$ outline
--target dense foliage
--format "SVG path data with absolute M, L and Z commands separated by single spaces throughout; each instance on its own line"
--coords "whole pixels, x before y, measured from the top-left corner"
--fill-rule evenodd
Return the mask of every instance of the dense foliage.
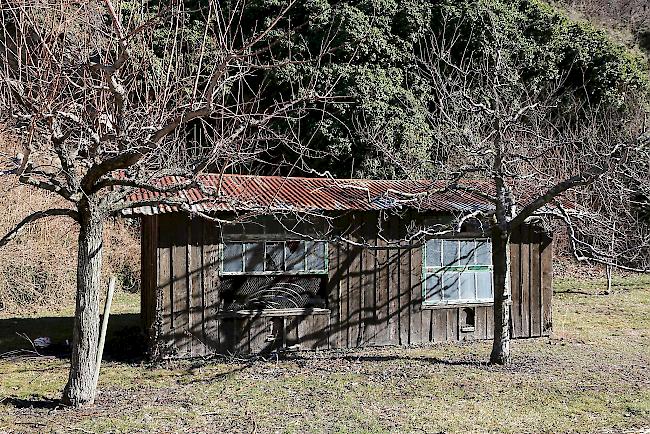
M 495 57 L 495 37 L 507 41 L 508 55 L 516 66 L 514 73 L 530 87 L 539 86 L 550 80 L 565 80 L 565 87 L 594 106 L 605 104 L 625 110 L 629 95 L 647 91 L 643 61 L 609 39 L 605 33 L 584 22 L 573 21 L 552 6 L 537 0 L 477 0 L 424 2 L 412 0 L 346 0 L 342 1 L 313 0 L 298 3 L 266 39 L 275 43 L 269 55 L 275 58 L 311 59 L 311 62 L 289 64 L 265 77 L 268 93 L 283 92 L 297 79 L 306 81 L 317 75 L 323 90 L 334 84 L 336 99 L 326 111 L 312 113 L 302 134 L 317 158 L 307 159 L 307 166 L 342 176 L 396 177 L 417 176 L 429 171 L 439 159 L 431 147 L 433 131 L 426 117 L 436 106 L 430 98 L 430 81 L 418 70 L 418 54 L 423 42 L 433 37 L 453 39 L 460 57 L 468 46 L 475 56 Z M 276 0 L 255 0 L 248 5 L 244 28 L 257 29 L 270 22 L 282 9 L 284 2 Z M 404 170 L 390 155 L 399 155 L 399 162 L 410 161 L 405 167 L 422 167 L 422 173 Z M 276 151 L 270 158 L 277 162 L 295 159 Z M 326 53 L 314 62 L 314 56 L 324 48 Z M 260 17 L 267 17 L 268 23 L 259 23 Z

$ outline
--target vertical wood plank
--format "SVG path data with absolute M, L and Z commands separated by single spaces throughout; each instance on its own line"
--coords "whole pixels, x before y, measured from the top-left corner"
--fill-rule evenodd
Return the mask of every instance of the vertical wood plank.
M 516 229 L 511 238 L 510 254 L 511 266 L 510 272 L 511 290 L 512 303 L 510 313 L 511 311 L 511 336 L 514 338 L 521 336 L 521 260 L 522 256 L 521 247 L 522 240 L 521 227 Z
M 155 329 L 161 325 L 156 323 L 157 310 L 159 309 L 159 302 L 158 297 L 162 298 L 162 293 L 159 289 L 158 284 L 158 241 L 157 237 L 158 231 L 157 220 L 157 216 L 144 216 L 141 220 L 141 313 L 141 324 L 144 332 L 147 338 L 154 338 L 159 335 L 160 331 Z M 155 342 L 149 342 L 150 345 Z
M 399 345 L 409 345 L 410 341 L 410 328 L 411 322 L 410 318 L 411 310 L 411 261 L 410 246 L 404 241 L 406 237 L 406 226 L 405 221 L 408 222 L 409 213 L 406 213 L 403 217 L 397 216 L 396 223 L 398 230 L 398 240 L 400 245 L 398 266 L 399 268 L 399 297 L 398 301 L 399 317 Z
M 315 350 L 315 343 L 316 339 L 314 335 L 314 326 L 316 325 L 316 321 L 313 320 L 316 315 L 312 315 L 303 317 L 302 321 L 298 322 L 297 327 L 297 339 L 299 343 L 301 351 L 306 350 Z
M 375 342 L 376 302 L 376 278 L 376 251 L 370 248 L 376 246 L 377 212 L 367 213 L 367 218 L 364 227 L 364 242 L 368 247 L 364 248 L 362 252 L 362 309 L 362 341 L 363 345 L 373 345 Z
M 328 340 L 329 348 L 335 349 L 340 347 L 340 302 L 339 289 L 341 273 L 340 264 L 339 243 L 329 243 L 328 247 L 329 255 L 329 264 L 327 288 L 328 302 L 328 307 L 330 310 L 330 319 L 328 333 Z
M 203 291 L 204 303 L 203 307 L 204 325 L 204 341 L 206 348 L 206 352 L 215 353 L 222 352 L 221 339 L 220 340 L 219 326 L 220 322 L 217 318 L 220 303 L 219 290 L 220 281 L 219 272 L 219 242 L 221 229 L 213 223 L 206 221 L 202 221 L 203 253 L 201 271 L 201 280 L 203 287 Z
M 475 326 L 474 339 L 487 339 L 487 308 L 484 306 L 479 306 L 475 308 Z
M 173 296 L 172 273 L 172 234 L 169 216 L 164 216 L 159 219 L 158 232 L 159 245 L 158 249 L 158 262 L 159 266 L 158 275 L 158 285 L 159 291 L 162 295 L 162 311 L 161 315 L 162 319 L 161 332 L 160 338 L 162 344 L 168 346 L 173 344 L 173 336 L 172 332 L 173 326 Z
M 548 335 L 552 328 L 552 267 L 553 261 L 552 250 L 553 252 L 552 240 L 548 234 L 542 237 L 541 252 L 541 277 L 542 299 L 541 303 L 542 311 L 542 335 Z
M 433 322 L 432 329 L 433 327 L 433 342 L 442 342 L 447 340 L 447 316 L 446 309 L 435 309 L 431 310 Z
M 521 260 L 521 297 L 520 301 L 521 305 L 521 337 L 530 337 L 530 269 L 531 258 L 530 251 L 530 227 L 522 224 Z
M 348 317 L 348 328 L 349 332 L 348 339 L 348 347 L 356 347 L 360 346 L 362 342 L 361 331 L 362 312 L 361 311 L 361 300 L 362 296 L 361 285 L 362 263 L 361 258 L 362 248 L 353 244 L 348 244 L 349 263 L 348 272 L 348 283 L 349 295 L 348 304 L 349 308 Z M 361 241 L 359 214 L 352 214 L 351 223 L 354 231 L 348 235 L 355 243 Z
M 150 258 L 149 259 L 151 242 L 150 231 L 151 222 L 149 216 L 145 216 L 140 219 L 141 250 L 140 263 L 141 272 L 140 295 L 141 302 L 140 315 L 141 328 L 147 333 L 148 331 L 150 304 L 148 299 L 149 295 L 150 278 L 149 273 L 151 269 L 149 266 Z
M 349 348 L 350 343 L 349 338 L 350 305 L 349 292 L 349 268 L 350 262 L 349 247 L 347 242 L 343 242 L 339 244 L 339 264 L 341 275 L 340 273 L 339 288 L 339 304 L 340 308 L 339 327 L 339 332 L 340 346 L 343 348 Z
M 191 354 L 191 340 L 189 336 L 189 288 L 188 279 L 187 248 L 188 244 L 187 233 L 187 220 L 185 216 L 178 215 L 174 215 L 176 225 L 172 229 L 173 236 L 172 251 L 172 278 L 173 300 L 173 311 L 172 322 L 175 346 L 179 357 L 186 357 Z
M 420 328 L 421 332 L 421 343 L 426 343 L 433 342 L 433 320 L 432 313 L 431 309 L 421 309 L 421 324 Z
M 389 344 L 395 344 L 399 342 L 399 298 L 400 294 L 399 275 L 400 250 L 397 244 L 399 237 L 399 221 L 398 217 L 390 214 L 388 231 L 389 235 L 388 268 L 388 276 L 389 282 L 388 287 L 389 293 L 388 308 L 388 338 Z
M 376 302 L 375 343 L 378 345 L 385 345 L 389 343 L 388 326 L 389 304 L 389 272 L 388 261 L 389 257 L 386 238 L 388 237 L 388 224 L 385 215 L 385 211 L 380 211 L 378 218 L 378 228 L 376 258 L 376 273 L 377 277 L 376 292 Z
M 188 267 L 190 284 L 190 317 L 191 351 L 193 357 L 198 357 L 206 354 L 205 341 L 205 320 L 204 316 L 205 308 L 204 291 L 202 278 L 203 258 L 203 239 L 202 220 L 198 218 L 193 218 L 190 224 L 190 239 L 188 243 Z
M 298 327 L 297 332 L 301 350 L 312 350 L 323 349 L 325 342 L 323 332 L 326 328 L 328 323 L 328 315 L 310 315 L 304 317 L 297 325 Z
M 150 268 L 149 272 L 150 276 L 151 303 L 150 312 L 150 317 L 151 323 L 149 327 L 151 331 L 156 327 L 161 326 L 158 322 L 158 313 L 157 311 L 162 304 L 162 293 L 158 288 L 158 271 L 159 265 L 158 258 L 159 232 L 158 234 L 159 217 L 156 215 L 151 217 L 152 224 L 151 227 L 151 241 L 150 250 L 151 248 Z
M 531 234 L 530 253 L 531 259 L 530 282 L 530 336 L 541 337 L 541 299 L 542 295 L 541 280 L 541 265 L 540 246 L 541 238 L 539 232 L 531 229 Z
M 449 309 L 444 309 L 446 316 L 446 341 L 459 341 L 458 312 L 459 309 L 455 308 Z
M 493 306 L 491 306 L 486 308 L 486 323 L 487 339 L 493 339 L 494 337 L 494 310 Z
M 270 351 L 270 346 L 267 340 L 268 335 L 272 334 L 271 322 L 268 317 L 260 317 L 251 318 L 249 330 L 249 350 L 250 354 L 266 353 L 266 352 Z
M 410 344 L 419 344 L 429 341 L 429 324 L 424 318 L 422 306 L 423 301 L 422 284 L 422 253 L 423 249 L 419 240 L 413 240 L 410 244 L 410 271 L 409 275 L 410 281 L 410 301 L 409 305 L 410 331 Z M 416 219 L 417 213 L 412 213 L 413 218 Z
M 252 318 L 244 317 L 236 318 L 233 322 L 235 326 L 235 331 L 234 335 L 235 339 L 235 353 L 239 355 L 246 355 L 250 354 L 250 333 Z
M 314 318 L 314 350 L 327 350 L 327 336 L 326 331 L 329 325 L 329 316 L 325 315 L 315 315 Z

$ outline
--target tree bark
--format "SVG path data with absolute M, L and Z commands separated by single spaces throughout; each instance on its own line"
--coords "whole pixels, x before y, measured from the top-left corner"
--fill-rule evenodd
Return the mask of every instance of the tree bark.
M 510 259 L 509 255 L 510 243 L 510 234 L 506 232 L 494 228 L 492 232 L 493 281 L 494 287 L 494 335 L 493 346 L 490 358 L 490 363 L 504 365 L 510 362 L 510 309 L 511 301 L 510 278 Z
M 79 227 L 76 306 L 73 335 L 71 364 L 68 381 L 63 393 L 63 403 L 78 408 L 93 404 L 95 396 L 94 376 L 97 360 L 97 350 L 99 331 L 99 304 L 102 258 L 103 221 L 100 215 L 88 209 L 84 210 L 79 209 Z

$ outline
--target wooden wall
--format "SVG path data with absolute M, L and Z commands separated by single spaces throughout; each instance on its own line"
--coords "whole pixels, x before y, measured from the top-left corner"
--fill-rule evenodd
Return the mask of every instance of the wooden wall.
M 385 345 L 409 345 L 436 342 L 492 338 L 493 310 L 490 304 L 471 306 L 475 319 L 473 328 L 463 327 L 466 307 L 422 308 L 422 247 L 393 243 L 405 235 L 407 225 L 418 217 L 410 212 L 400 216 L 374 213 L 356 213 L 337 219 L 338 229 L 347 242 L 329 244 L 329 272 L 327 285 L 328 311 L 307 315 L 292 315 L 282 311 L 252 317 L 219 311 L 218 230 L 209 222 L 179 214 L 143 217 L 142 321 L 151 339 L 152 354 L 156 357 L 194 357 L 213 353 L 246 354 L 285 349 L 327 349 Z M 512 322 L 511 327 L 513 337 L 530 337 L 548 335 L 551 327 L 551 281 L 552 273 L 551 240 L 535 228 L 526 226 L 513 236 L 511 251 Z M 363 249 L 357 243 L 372 246 Z

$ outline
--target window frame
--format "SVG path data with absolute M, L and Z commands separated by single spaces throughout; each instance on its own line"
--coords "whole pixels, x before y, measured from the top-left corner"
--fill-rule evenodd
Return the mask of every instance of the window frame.
M 281 239 L 276 237 L 270 238 L 251 240 L 225 240 L 219 243 L 219 273 L 223 276 L 245 276 L 302 275 L 327 275 L 329 272 L 329 243 L 325 240 L 320 239 L 316 240 L 309 239 L 289 238 Z M 246 251 L 245 244 L 264 243 L 263 265 L 264 271 L 246 271 Z M 286 242 L 300 242 L 305 244 L 304 249 L 305 253 L 302 259 L 303 266 L 303 270 L 286 270 L 287 265 Z M 224 267 L 225 257 L 224 252 L 226 244 L 242 244 L 242 271 L 224 271 Z M 308 259 L 306 242 L 323 243 L 324 249 L 323 253 L 324 255 L 323 261 L 324 267 L 322 270 L 313 269 L 311 270 L 307 269 Z M 280 242 L 283 246 L 283 270 L 266 270 L 267 264 L 267 244 L 276 244 Z
M 462 241 L 472 241 L 476 242 L 481 241 L 488 244 L 491 252 L 492 248 L 491 239 L 483 234 L 473 233 L 475 234 L 457 234 L 451 238 L 431 238 L 425 239 L 422 249 L 422 306 L 425 308 L 430 308 L 454 306 L 464 306 L 493 305 L 494 301 L 494 290 L 493 283 L 491 290 L 492 296 L 489 298 L 478 298 L 478 281 L 476 273 L 483 272 L 489 273 L 491 280 L 493 279 L 493 264 L 487 265 L 478 265 L 474 264 L 462 265 L 454 265 L 448 266 L 444 265 L 444 241 L 453 241 L 458 242 L 456 262 L 460 259 L 462 250 L 460 243 Z M 449 272 L 458 273 L 459 277 L 463 272 L 470 272 L 474 273 L 474 288 L 475 298 L 471 299 L 460 299 L 460 287 L 458 288 L 459 294 L 459 299 L 447 300 L 444 299 L 444 291 L 441 295 L 441 300 L 433 301 L 427 299 L 427 281 L 428 277 L 440 272 L 441 285 L 444 285 L 444 273 Z M 427 242 L 431 240 L 439 240 L 441 244 L 440 255 L 440 266 L 427 267 Z

